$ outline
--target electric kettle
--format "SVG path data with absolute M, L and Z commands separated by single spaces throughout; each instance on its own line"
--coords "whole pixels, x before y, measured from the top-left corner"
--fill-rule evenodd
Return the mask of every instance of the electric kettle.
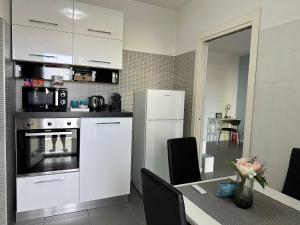
M 89 97 L 89 103 L 88 105 L 91 112 L 95 112 L 103 110 L 105 105 L 105 100 L 103 96 L 93 96 Z

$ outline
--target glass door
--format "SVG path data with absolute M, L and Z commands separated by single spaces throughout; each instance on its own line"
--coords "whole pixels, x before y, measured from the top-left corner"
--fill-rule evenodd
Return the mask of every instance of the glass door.
M 50 172 L 55 171 L 76 169 L 79 168 L 79 140 L 78 136 L 79 134 L 78 129 L 55 129 L 51 130 L 22 130 L 18 131 L 17 136 L 17 169 L 18 175 L 23 175 L 37 173 Z

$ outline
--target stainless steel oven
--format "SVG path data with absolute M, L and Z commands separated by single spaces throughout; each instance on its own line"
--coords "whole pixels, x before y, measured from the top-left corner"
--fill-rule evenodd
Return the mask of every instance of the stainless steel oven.
M 22 176 L 53 173 L 79 170 L 79 136 L 80 123 L 79 118 L 34 118 L 32 119 L 16 119 L 16 138 L 17 160 L 17 176 Z

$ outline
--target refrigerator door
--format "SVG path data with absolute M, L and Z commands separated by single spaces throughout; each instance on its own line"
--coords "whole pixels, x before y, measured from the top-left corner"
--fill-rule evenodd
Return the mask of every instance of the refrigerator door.
M 148 90 L 147 97 L 147 120 L 152 120 L 175 119 L 183 119 L 184 117 L 184 103 L 185 93 L 184 91 L 162 90 Z
M 179 138 L 183 136 L 183 120 L 163 120 L 159 121 L 147 121 L 146 128 L 146 140 L 145 163 L 145 167 L 164 179 L 168 182 L 170 182 L 169 175 L 168 159 L 167 140 L 174 138 Z

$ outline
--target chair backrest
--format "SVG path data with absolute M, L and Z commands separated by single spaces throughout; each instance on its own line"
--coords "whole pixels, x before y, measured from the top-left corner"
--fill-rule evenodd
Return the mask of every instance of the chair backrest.
M 284 185 L 282 192 L 283 193 L 292 197 L 296 199 L 300 200 L 300 178 L 299 174 L 300 170 L 300 149 L 294 148 L 292 151 L 290 161 L 288 170 Z
M 144 207 L 147 225 L 186 225 L 186 218 L 184 205 L 182 193 L 176 189 L 171 185 L 159 177 L 148 170 L 144 168 L 141 171 Z
M 200 181 L 201 177 L 199 167 L 197 148 L 196 139 L 193 137 L 186 137 L 188 138 L 183 138 L 171 139 L 167 141 L 168 151 L 169 166 L 170 182 L 174 185 L 193 182 Z

